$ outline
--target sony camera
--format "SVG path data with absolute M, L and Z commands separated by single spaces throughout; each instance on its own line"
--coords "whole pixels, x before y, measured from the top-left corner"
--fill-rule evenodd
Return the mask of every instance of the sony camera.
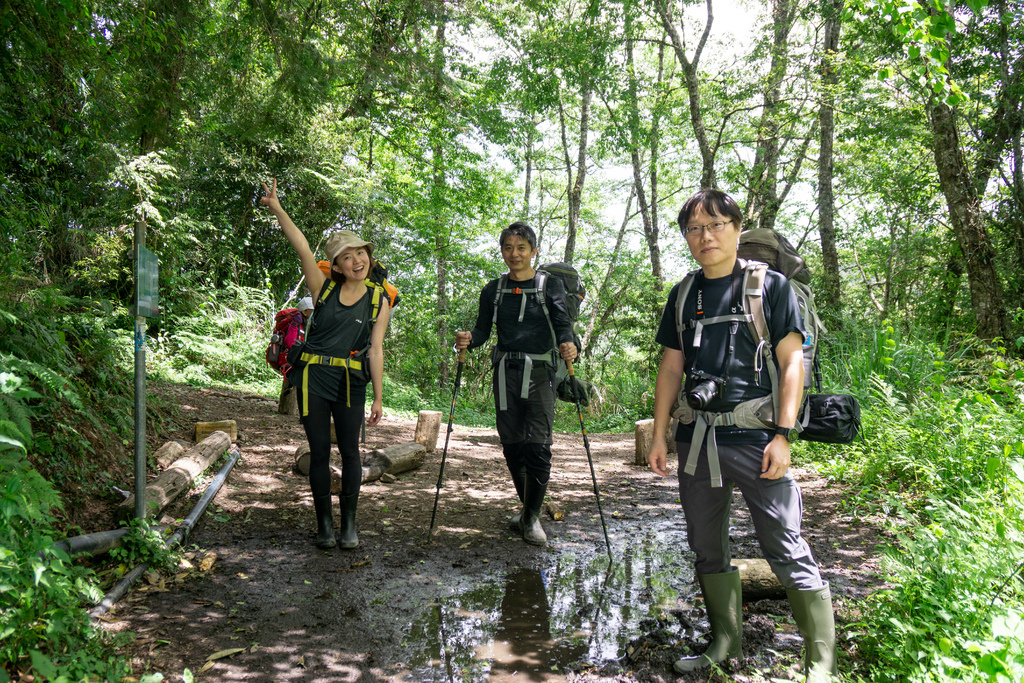
M 690 386 L 685 395 L 686 400 L 690 407 L 696 410 L 704 410 L 709 403 L 720 394 L 726 383 L 726 379 L 693 369 L 688 375 L 687 382 Z

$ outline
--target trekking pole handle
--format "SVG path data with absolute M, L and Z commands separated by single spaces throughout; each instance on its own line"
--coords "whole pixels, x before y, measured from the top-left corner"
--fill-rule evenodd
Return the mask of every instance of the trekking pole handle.
M 458 362 L 460 363 L 464 363 L 466 358 L 466 349 L 463 349 L 459 350 L 458 358 Z

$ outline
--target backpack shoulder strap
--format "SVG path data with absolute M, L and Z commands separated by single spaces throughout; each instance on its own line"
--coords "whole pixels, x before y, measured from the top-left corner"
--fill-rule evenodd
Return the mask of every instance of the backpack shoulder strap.
M 778 372 L 774 358 L 773 346 L 764 308 L 764 285 L 768 268 L 767 264 L 756 261 L 742 261 L 741 265 L 744 270 L 742 299 L 745 312 L 749 319 L 748 328 L 757 345 L 754 360 L 754 371 L 759 374 L 762 368 L 767 369 L 771 384 L 774 416 L 778 416 L 780 398 Z
M 763 263 L 755 261 L 745 261 L 741 263 L 744 271 L 742 288 L 745 313 L 751 316 L 748 326 L 753 337 L 758 344 L 764 342 L 771 343 L 770 334 L 767 324 L 764 309 L 763 291 L 768 265 Z
M 685 303 L 694 282 L 697 271 L 692 271 L 686 275 L 680 283 L 677 295 L 675 315 L 677 334 L 679 339 L 680 347 L 685 352 L 683 341 L 683 333 L 686 326 L 683 320 L 683 314 Z
M 376 323 L 381 307 L 383 298 L 386 294 L 385 287 L 381 284 L 366 278 L 363 283 L 371 290 L 371 312 L 370 321 L 371 327 Z
M 492 324 L 497 325 L 498 309 L 504 294 L 507 290 L 507 274 L 504 274 L 499 277 L 493 302 L 493 309 Z
M 542 270 L 537 270 L 535 276 L 535 285 L 539 302 L 545 315 L 552 337 L 552 348 L 558 348 L 557 336 L 554 329 L 549 309 L 546 300 L 546 286 L 548 278 L 548 273 Z

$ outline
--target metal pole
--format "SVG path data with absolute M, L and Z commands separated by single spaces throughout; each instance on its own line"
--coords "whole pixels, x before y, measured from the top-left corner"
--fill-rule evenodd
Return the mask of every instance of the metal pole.
M 428 536 L 428 540 L 432 538 L 432 534 L 434 526 L 440 491 L 443 484 L 443 475 L 450 436 L 453 429 L 453 424 L 454 412 L 466 354 L 466 350 L 462 349 L 459 353 L 456 377 L 452 400 L 449 415 L 450 415 L 447 427 L 446 438 L 437 483 L 435 498 Z
M 134 459 L 135 493 L 135 518 L 144 519 L 146 512 L 146 409 L 145 394 L 146 390 L 145 377 L 146 360 L 145 349 L 146 321 L 139 308 L 139 293 L 141 285 L 141 254 L 139 248 L 144 248 L 146 243 L 146 224 L 144 220 L 138 220 L 135 226 L 135 255 L 136 313 L 134 329 L 134 373 L 135 395 L 135 436 Z
M 594 467 L 588 438 L 582 415 L 580 404 L 580 397 L 581 393 L 578 381 L 574 372 L 574 366 L 572 361 L 567 361 L 568 371 L 568 375 L 573 378 L 573 389 L 575 402 L 583 439 L 592 477 L 593 487 L 605 540 L 610 563 L 614 562 L 600 499 L 599 490 Z

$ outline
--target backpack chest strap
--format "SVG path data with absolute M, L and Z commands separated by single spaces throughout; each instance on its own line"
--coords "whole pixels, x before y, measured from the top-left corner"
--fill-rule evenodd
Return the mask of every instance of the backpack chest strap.
M 740 322 L 749 323 L 753 321 L 753 317 L 749 314 L 731 314 L 729 315 L 717 316 L 710 318 L 698 319 L 687 321 L 683 324 L 683 330 L 694 329 L 693 347 L 696 348 L 700 346 L 702 339 L 703 328 L 709 325 L 730 322 Z

